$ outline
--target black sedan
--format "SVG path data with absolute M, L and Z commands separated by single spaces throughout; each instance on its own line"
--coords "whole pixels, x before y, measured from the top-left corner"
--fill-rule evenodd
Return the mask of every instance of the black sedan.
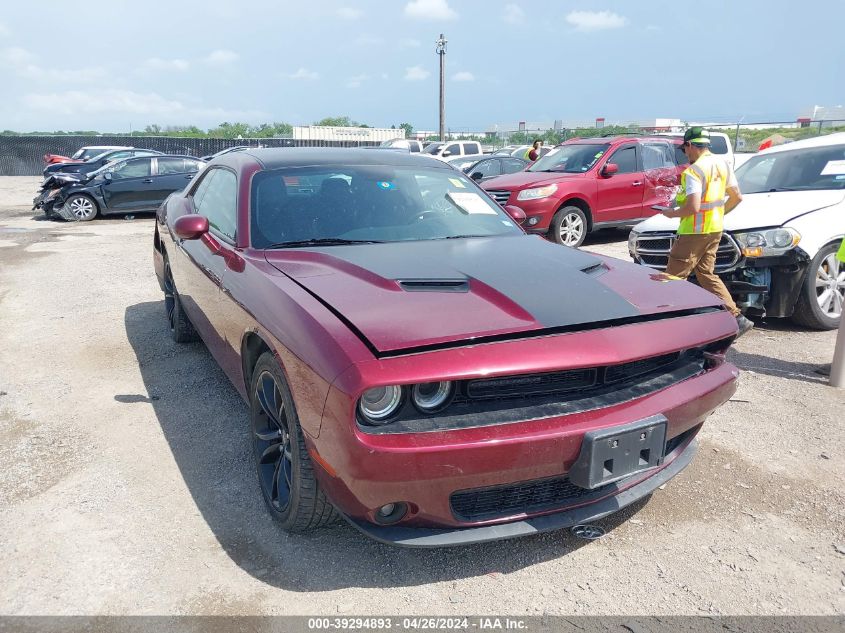
M 132 213 L 156 210 L 171 193 L 185 188 L 197 172 L 205 166 L 205 161 L 191 156 L 162 155 L 158 156 L 131 158 L 112 163 L 86 176 L 79 174 L 80 180 L 63 183 L 56 182 L 58 190 L 47 190 L 44 195 L 50 198 L 43 205 L 48 215 L 57 215 L 63 219 L 77 221 L 88 221 L 100 214 Z
M 473 157 L 466 158 L 462 160 L 458 159 L 448 161 L 453 167 L 462 171 L 470 176 L 475 182 L 480 182 L 501 175 L 514 173 L 524 170 L 530 162 L 520 158 L 500 155 L 481 158 Z
M 43 170 L 43 174 L 46 178 L 55 173 L 74 173 L 89 174 L 99 169 L 112 162 L 128 158 L 146 156 L 163 155 L 163 153 L 155 150 L 132 148 L 107 151 L 83 162 L 59 163 L 49 165 Z

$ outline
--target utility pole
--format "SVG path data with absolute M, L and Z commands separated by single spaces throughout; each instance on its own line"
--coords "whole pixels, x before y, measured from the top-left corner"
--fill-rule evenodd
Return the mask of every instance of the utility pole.
M 440 82 L 439 105 L 439 131 L 440 141 L 445 141 L 445 63 L 446 47 L 447 41 L 442 33 L 436 43 L 436 52 L 440 58 Z

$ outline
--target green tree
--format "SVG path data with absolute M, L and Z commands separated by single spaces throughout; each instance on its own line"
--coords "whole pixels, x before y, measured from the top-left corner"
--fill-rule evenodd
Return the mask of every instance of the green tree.
M 371 127 L 366 124 L 360 123 L 353 120 L 347 116 L 340 116 L 338 117 L 327 117 L 314 123 L 314 125 L 319 126 L 346 127 Z
M 399 128 L 403 129 L 405 132 L 405 137 L 407 138 L 411 138 L 412 134 L 413 134 L 414 130 L 413 126 L 409 123 L 400 123 Z

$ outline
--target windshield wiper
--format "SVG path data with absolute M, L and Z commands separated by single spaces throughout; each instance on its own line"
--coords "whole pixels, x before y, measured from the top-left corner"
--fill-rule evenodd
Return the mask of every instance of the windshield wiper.
M 490 237 L 490 235 L 463 234 L 461 235 L 455 235 L 447 236 L 439 238 L 432 238 L 435 239 L 447 240 L 450 239 L 456 239 L 475 238 Z
M 774 187 L 776 188 L 772 188 L 768 189 L 768 192 L 774 192 L 793 191 L 798 191 L 798 189 L 797 188 L 785 187 Z
M 320 238 L 316 239 L 312 239 L 275 243 L 265 248 L 271 249 L 278 248 L 316 246 L 329 246 L 338 245 L 361 244 L 370 244 L 383 243 L 382 241 L 372 240 L 354 240 L 338 238 Z

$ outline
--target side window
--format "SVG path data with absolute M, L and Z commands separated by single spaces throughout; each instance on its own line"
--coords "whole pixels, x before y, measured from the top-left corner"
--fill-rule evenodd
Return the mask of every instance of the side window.
M 678 165 L 685 165 L 689 163 L 689 160 L 682 148 L 681 145 L 674 145 L 675 160 Z
M 461 148 L 460 144 L 455 143 L 447 146 L 443 152 L 443 154 L 450 151 L 450 155 L 455 156 L 461 155 Z
M 116 152 L 107 158 L 110 161 L 118 160 L 134 156 L 136 152 L 128 151 L 123 151 L 119 152 Z
M 480 172 L 484 178 L 499 175 L 501 174 L 499 161 L 494 159 L 489 160 L 484 160 L 476 164 L 471 170 L 471 175 L 477 172 Z
M 139 178 L 147 177 L 151 175 L 151 159 L 147 158 L 139 158 L 126 161 L 114 167 L 112 171 L 112 178 L 116 180 L 118 179 Z
M 509 159 L 502 161 L 503 173 L 507 174 L 514 173 L 521 171 L 525 169 L 525 163 L 519 160 Z
M 187 173 L 194 173 L 200 170 L 206 163 L 197 160 L 185 159 L 185 169 Z
M 667 168 L 675 168 L 675 163 L 674 158 L 667 143 L 648 143 L 641 145 L 643 169 L 648 170 Z
M 720 155 L 724 155 L 728 154 L 728 148 L 726 139 L 724 136 L 716 135 L 711 135 L 711 144 L 710 151 L 714 154 Z
M 465 145 L 465 154 L 482 154 L 480 144 L 476 143 L 469 143 Z
M 157 159 L 158 167 L 158 175 L 165 175 L 186 173 L 188 171 L 185 166 L 185 159 L 179 158 L 161 157 Z
M 608 162 L 618 165 L 618 174 L 634 173 L 638 171 L 637 159 L 635 146 L 627 146 L 616 151 L 610 158 Z
M 237 183 L 235 175 L 226 169 L 218 168 L 209 173 L 203 180 L 194 195 L 194 203 L 197 212 L 208 219 L 210 228 L 220 235 L 230 240 L 234 241 L 236 237 L 237 197 Z

